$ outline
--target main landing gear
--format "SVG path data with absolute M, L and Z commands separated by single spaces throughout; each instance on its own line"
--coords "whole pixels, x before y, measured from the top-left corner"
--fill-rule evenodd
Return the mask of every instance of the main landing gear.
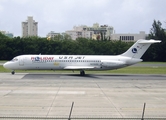
M 15 73 L 14 69 L 11 73 L 13 76 Z
M 84 76 L 85 75 L 85 71 L 83 70 L 81 70 L 80 73 L 81 76 Z

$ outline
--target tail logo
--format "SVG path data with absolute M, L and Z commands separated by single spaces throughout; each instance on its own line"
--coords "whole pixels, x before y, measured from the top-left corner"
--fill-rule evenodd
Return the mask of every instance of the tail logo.
M 137 48 L 133 48 L 132 51 L 133 53 L 137 53 Z

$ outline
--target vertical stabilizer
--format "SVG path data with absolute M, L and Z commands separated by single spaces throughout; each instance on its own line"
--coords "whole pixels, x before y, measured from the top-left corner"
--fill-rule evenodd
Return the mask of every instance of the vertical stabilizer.
M 162 41 L 156 40 L 151 40 L 153 39 L 149 40 L 139 39 L 141 40 L 139 40 L 130 47 L 125 53 L 124 53 L 120 55 L 128 57 L 136 58 L 140 59 L 146 51 L 150 46 L 151 44 L 155 43 L 159 43 Z

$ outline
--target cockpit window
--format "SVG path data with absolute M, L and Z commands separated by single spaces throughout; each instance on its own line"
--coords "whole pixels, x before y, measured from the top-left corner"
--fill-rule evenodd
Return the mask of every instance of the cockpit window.
M 15 62 L 13 61 L 18 61 L 18 58 L 13 58 L 12 61 Z

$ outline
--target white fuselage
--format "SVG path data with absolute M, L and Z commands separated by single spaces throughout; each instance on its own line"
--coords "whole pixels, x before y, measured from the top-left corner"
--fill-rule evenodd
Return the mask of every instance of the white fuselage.
M 116 69 L 128 66 L 136 63 L 142 61 L 141 59 L 136 59 L 119 55 L 115 56 L 105 56 L 79 55 L 23 55 L 15 57 L 12 61 L 10 61 L 4 64 L 4 67 L 13 70 L 18 70 L 18 69 L 22 70 L 26 69 L 27 70 L 34 70 L 32 69 L 41 70 L 64 70 L 62 69 L 77 70 L 91 69 L 96 70 L 107 70 Z

